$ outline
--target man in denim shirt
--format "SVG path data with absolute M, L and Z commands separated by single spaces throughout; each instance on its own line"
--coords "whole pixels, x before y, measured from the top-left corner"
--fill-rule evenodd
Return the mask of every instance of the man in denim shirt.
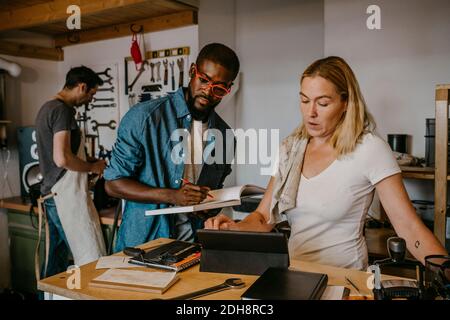
M 221 44 L 210 44 L 202 49 L 195 64 L 190 67 L 190 82 L 188 88 L 182 88 L 166 97 L 138 104 L 127 113 L 120 124 L 117 141 L 113 150 L 110 166 L 105 170 L 106 190 L 111 196 L 126 200 L 123 216 L 116 245 L 116 251 L 121 251 L 126 247 L 133 247 L 158 238 L 170 238 L 188 241 L 194 241 L 195 230 L 203 227 L 203 220 L 197 215 L 178 214 L 145 217 L 145 211 L 163 208 L 173 205 L 181 206 L 198 204 L 206 198 L 210 190 L 222 188 L 224 180 L 231 172 L 231 162 L 234 157 L 234 135 L 230 135 L 229 127 L 217 114 L 214 109 L 230 91 L 234 80 L 238 75 L 240 66 L 238 58 L 233 50 Z M 180 131 L 188 134 L 187 140 L 175 138 Z M 203 148 L 205 153 L 200 162 L 192 161 L 192 154 L 197 160 L 199 154 L 203 155 Z M 177 152 L 181 141 L 188 146 Z M 202 136 L 208 136 L 205 146 Z M 217 138 L 217 133 L 223 140 Z M 190 184 L 182 182 L 189 180 Z

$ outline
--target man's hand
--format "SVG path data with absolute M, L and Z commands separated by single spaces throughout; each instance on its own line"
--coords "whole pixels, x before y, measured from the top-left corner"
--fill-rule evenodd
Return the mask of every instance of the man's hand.
M 223 214 L 220 214 L 215 217 L 208 219 L 205 223 L 205 229 L 220 230 L 238 230 L 238 224 L 233 220 L 227 216 Z
M 198 204 L 202 202 L 206 199 L 209 192 L 211 188 L 203 187 L 191 184 L 185 184 L 182 188 L 178 190 L 174 190 L 172 204 L 179 206 L 183 206 L 194 205 Z
M 91 164 L 91 172 L 95 174 L 102 175 L 105 168 L 106 168 L 106 164 L 105 160 L 99 160 Z

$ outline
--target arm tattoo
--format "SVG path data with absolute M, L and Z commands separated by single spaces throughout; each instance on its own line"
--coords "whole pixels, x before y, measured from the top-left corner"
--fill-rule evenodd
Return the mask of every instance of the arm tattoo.
M 417 250 L 419 248 L 421 244 L 420 241 L 416 241 L 415 246 Z

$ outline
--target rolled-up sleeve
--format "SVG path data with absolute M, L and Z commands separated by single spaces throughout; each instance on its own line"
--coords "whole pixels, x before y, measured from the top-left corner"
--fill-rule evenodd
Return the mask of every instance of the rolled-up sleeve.
M 110 163 L 104 173 L 105 180 L 110 181 L 117 180 L 123 178 L 131 178 L 136 177 L 143 162 L 143 152 L 142 139 L 145 128 L 145 123 L 139 119 L 139 114 L 135 114 L 134 112 L 130 112 L 122 119 L 118 132 L 118 137 L 113 149 Z

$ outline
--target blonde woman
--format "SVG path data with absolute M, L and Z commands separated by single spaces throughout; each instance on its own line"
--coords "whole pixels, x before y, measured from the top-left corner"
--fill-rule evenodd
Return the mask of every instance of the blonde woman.
M 426 256 L 432 254 L 448 254 L 417 215 L 404 188 L 400 169 L 388 145 L 372 132 L 375 125 L 368 111 L 353 71 L 343 59 L 338 57 L 329 57 L 317 61 L 307 68 L 301 79 L 301 108 L 303 123 L 294 133 L 283 141 L 276 173 L 270 180 L 264 197 L 257 210 L 238 223 L 223 215 L 209 219 L 204 226 L 209 229 L 253 231 L 267 232 L 286 217 L 291 227 L 291 236 L 289 240 L 289 251 L 292 258 L 345 268 L 364 270 L 368 265 L 367 247 L 363 234 L 364 221 L 376 191 L 398 235 L 406 240 L 408 250 L 423 263 Z

